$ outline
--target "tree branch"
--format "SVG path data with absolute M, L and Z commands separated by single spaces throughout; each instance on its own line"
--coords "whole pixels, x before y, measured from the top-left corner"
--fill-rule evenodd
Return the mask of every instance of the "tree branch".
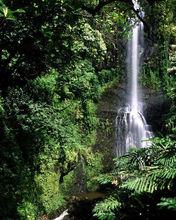
M 117 1 L 117 0 L 103 0 L 99 1 L 99 4 L 93 8 L 83 5 L 81 5 L 81 8 L 94 16 L 95 15 L 103 9 L 103 7 L 107 5 Z M 118 0 L 120 2 L 123 2 L 127 4 L 132 6 L 133 5 L 132 0 Z
M 144 24 L 144 26 L 148 33 L 149 33 L 149 29 L 150 30 L 148 25 L 145 21 L 141 15 L 140 17 L 140 11 L 139 10 L 135 10 L 134 6 L 133 8 L 132 6 L 131 9 L 135 14 L 140 21 Z
M 82 4 L 81 8 L 94 16 L 95 15 L 103 9 L 103 7 L 107 5 L 116 1 L 117 0 L 102 0 L 102 2 L 101 0 L 97 6 L 93 8 L 83 5 Z
M 134 5 L 132 1 L 133 0 L 101 0 L 103 1 L 99 1 L 99 4 L 93 8 L 83 5 L 80 6 L 81 8 L 89 13 L 94 16 L 101 11 L 104 7 L 105 6 L 114 2 L 119 2 L 126 3 L 130 10 L 132 10 L 140 21 L 144 24 L 145 29 L 148 33 L 150 32 L 150 28 L 149 27 L 145 21 L 142 17 L 141 15 L 140 17 L 140 10 L 135 10 Z

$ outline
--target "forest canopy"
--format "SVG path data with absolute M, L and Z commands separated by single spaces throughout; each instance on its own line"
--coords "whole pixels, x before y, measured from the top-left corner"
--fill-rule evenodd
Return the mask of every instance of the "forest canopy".
M 147 0 L 139 2 L 146 15 L 142 18 L 140 10 L 134 8 L 133 0 L 30 0 L 0 0 L 0 6 L 0 196 L 0 218 L 6 220 L 18 219 L 31 220 L 39 219 L 43 216 L 50 218 L 66 209 L 70 197 L 83 191 L 94 191 L 103 188 L 106 197 L 92 207 L 92 218 L 99 219 L 130 219 L 130 215 L 140 218 L 151 219 L 156 216 L 173 217 L 176 210 L 175 187 L 176 173 L 175 169 L 176 101 L 176 0 Z M 98 127 L 106 128 L 106 124 L 102 124 L 97 113 L 98 103 L 108 89 L 126 80 L 126 45 L 130 35 L 130 31 L 132 24 L 128 21 L 133 18 L 144 23 L 145 41 L 144 63 L 142 69 L 141 84 L 147 88 L 156 91 L 161 91 L 168 100 L 168 113 L 163 116 L 162 127 L 158 132 L 151 148 L 135 150 L 123 157 L 114 159 L 114 166 L 107 168 L 105 164 L 105 152 L 95 147 Z

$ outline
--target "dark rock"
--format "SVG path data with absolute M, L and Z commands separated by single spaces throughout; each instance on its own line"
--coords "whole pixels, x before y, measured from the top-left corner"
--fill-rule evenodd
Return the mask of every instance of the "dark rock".
M 94 217 L 93 216 L 92 211 L 96 203 L 97 202 L 105 196 L 103 193 L 97 192 L 87 192 L 89 193 L 84 193 L 77 195 L 73 197 L 72 198 L 69 205 L 69 211 L 68 209 L 69 215 L 69 219 L 72 220 L 89 220 L 98 219 Z

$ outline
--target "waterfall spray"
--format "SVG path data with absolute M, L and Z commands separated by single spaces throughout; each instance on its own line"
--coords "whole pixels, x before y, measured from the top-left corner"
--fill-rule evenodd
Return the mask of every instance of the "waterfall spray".
M 141 52 L 143 48 L 142 46 L 143 38 L 143 24 L 139 20 L 137 23 L 133 22 L 132 35 L 131 39 L 128 40 L 127 61 L 127 70 L 129 82 L 128 91 L 129 96 L 127 106 L 119 109 L 116 119 L 116 154 L 119 156 L 126 154 L 128 152 L 129 148 L 133 147 L 142 148 L 150 146 L 151 142 L 147 140 L 153 137 L 153 133 L 149 130 L 150 126 L 147 124 L 143 115 L 142 106 L 140 102 L 138 83 L 138 75 L 140 71 L 140 66 Z M 139 5 L 138 5 L 137 1 L 133 1 L 134 7 L 137 11 L 139 9 Z

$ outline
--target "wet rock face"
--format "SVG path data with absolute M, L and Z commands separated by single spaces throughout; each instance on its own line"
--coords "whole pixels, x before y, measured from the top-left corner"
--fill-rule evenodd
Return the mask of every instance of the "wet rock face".
M 144 115 L 147 121 L 147 123 L 151 125 L 155 132 L 161 132 L 162 127 L 161 125 L 163 124 L 165 115 L 168 113 L 170 104 L 168 100 L 161 91 L 155 91 L 151 89 L 147 88 L 144 88 L 142 92 L 142 97 L 141 97 Z M 102 97 L 99 103 L 98 110 L 98 115 L 100 116 L 100 120 L 103 116 L 108 119 L 115 119 L 118 110 L 126 105 L 128 95 L 124 84 L 119 84 L 119 85 L 109 89 Z
M 112 167 L 114 163 L 113 164 L 113 159 L 116 155 L 115 150 L 115 121 L 117 114 L 117 112 L 120 106 L 124 106 L 126 102 L 127 101 L 123 98 L 126 97 L 126 92 L 125 85 L 123 84 L 119 84 L 118 86 L 116 85 L 108 89 L 101 98 L 98 105 L 98 116 L 100 120 L 100 125 L 97 131 L 97 140 L 95 146 L 94 145 L 95 149 L 99 151 L 104 155 L 103 159 L 103 164 L 105 171 L 109 171 Z
M 98 130 L 97 138 L 97 142 L 95 148 L 106 154 L 105 160 L 104 164 L 108 171 L 108 166 L 112 167 L 111 166 L 112 160 L 108 160 L 115 154 L 115 121 L 117 114 L 118 109 L 125 106 L 127 102 L 126 97 L 128 97 L 125 84 L 119 84 L 107 90 L 104 94 L 99 102 L 98 109 L 98 115 L 102 124 Z M 144 116 L 148 124 L 152 126 L 153 133 L 164 133 L 164 123 L 165 117 L 169 110 L 169 103 L 167 99 L 161 91 L 155 91 L 148 88 L 144 88 L 141 99 L 142 103 Z
M 169 100 L 164 96 L 162 92 L 158 92 L 149 90 L 150 89 L 145 89 L 144 92 L 143 100 L 144 104 L 143 109 L 145 117 L 146 117 L 147 123 L 151 125 L 154 133 L 165 133 L 165 131 L 164 122 L 169 111 L 170 105 Z

